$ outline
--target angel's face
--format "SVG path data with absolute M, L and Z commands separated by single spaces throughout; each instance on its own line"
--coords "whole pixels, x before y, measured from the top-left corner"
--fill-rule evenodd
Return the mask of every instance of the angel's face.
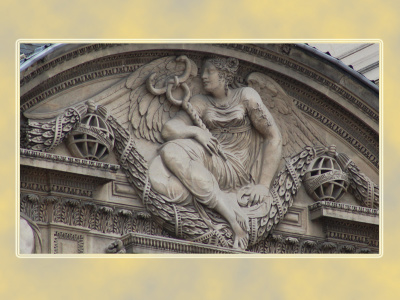
M 201 78 L 203 83 L 204 89 L 208 92 L 212 92 L 216 91 L 220 89 L 224 90 L 225 83 L 225 79 L 220 77 L 218 69 L 210 62 L 206 61 L 203 67 L 201 74 Z

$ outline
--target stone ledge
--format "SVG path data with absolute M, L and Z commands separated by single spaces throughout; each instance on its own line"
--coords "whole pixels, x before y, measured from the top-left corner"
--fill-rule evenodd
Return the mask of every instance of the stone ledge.
M 208 245 L 200 243 L 180 240 L 172 238 L 163 237 L 137 233 L 129 233 L 120 238 L 122 241 L 127 253 L 148 253 L 152 254 L 161 253 L 203 254 L 248 254 L 249 252 L 216 246 L 212 245 Z
M 34 167 L 78 174 L 101 178 L 109 180 L 115 180 L 117 171 L 121 168 L 119 165 L 112 164 L 93 161 L 60 155 L 25 149 L 20 149 L 20 165 Z
M 316 203 L 309 206 L 310 218 L 312 220 L 324 217 L 333 218 L 364 223 L 368 224 L 379 225 L 379 210 L 346 204 L 326 201 L 321 201 Z

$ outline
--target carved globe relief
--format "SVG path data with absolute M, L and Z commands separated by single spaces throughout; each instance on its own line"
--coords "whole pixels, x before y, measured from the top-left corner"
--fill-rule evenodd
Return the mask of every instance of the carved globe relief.
M 114 147 L 114 136 L 112 130 L 102 117 L 92 113 L 90 113 L 83 118 L 81 122 L 69 135 L 67 141 L 67 147 L 73 156 L 90 160 L 101 161 L 107 157 Z
M 349 184 L 349 182 L 347 174 L 343 172 L 341 168 L 335 159 L 329 156 L 321 156 L 313 160 L 310 165 L 304 176 L 304 185 L 307 192 L 315 201 L 338 201 L 347 191 Z

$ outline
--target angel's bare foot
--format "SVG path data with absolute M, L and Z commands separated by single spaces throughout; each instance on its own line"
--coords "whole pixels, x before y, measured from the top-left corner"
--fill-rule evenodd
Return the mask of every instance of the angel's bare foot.
M 234 240 L 233 248 L 245 250 L 247 248 L 248 244 L 248 236 L 247 232 L 243 230 L 241 226 L 237 223 L 236 225 L 232 226 L 232 228 L 234 232 L 235 235 Z
M 229 202 L 229 204 L 233 211 L 235 215 L 235 220 L 232 222 L 230 222 L 235 236 L 234 239 L 234 243 L 233 248 L 239 248 L 243 250 L 247 248 L 248 242 L 249 219 L 245 212 L 241 209 L 237 201 L 237 197 L 235 193 L 227 193 L 226 198 Z
M 246 231 L 247 233 L 250 229 L 249 223 L 249 219 L 247 215 L 241 208 L 238 203 L 236 196 L 236 194 L 231 193 L 230 196 L 233 197 L 232 202 L 232 204 L 231 204 L 236 216 L 236 221 L 238 222 L 242 229 Z
M 239 224 L 241 228 L 247 232 L 250 230 L 249 218 L 243 210 L 239 207 L 236 208 L 238 209 L 233 209 L 236 215 L 236 220 Z
M 234 248 L 246 249 L 248 244 L 248 237 L 247 233 L 249 229 L 249 222 L 248 218 L 246 214 L 240 207 L 237 201 L 236 193 L 227 193 L 220 191 L 217 199 L 218 199 L 215 209 L 217 211 L 223 216 L 224 216 L 230 225 L 233 231 L 235 236 L 234 241 Z

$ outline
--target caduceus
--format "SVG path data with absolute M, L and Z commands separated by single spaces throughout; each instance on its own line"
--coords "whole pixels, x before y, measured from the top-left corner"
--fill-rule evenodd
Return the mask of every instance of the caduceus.
M 183 109 L 190 117 L 193 123 L 208 133 L 209 131 L 207 127 L 202 120 L 197 112 L 189 101 L 191 97 L 191 92 L 189 87 L 185 81 L 188 79 L 191 73 L 191 65 L 189 59 L 184 55 L 177 57 L 175 62 L 183 62 L 185 65 L 185 69 L 181 76 L 175 76 L 166 79 L 164 87 L 160 88 L 155 88 L 155 78 L 157 73 L 153 72 L 149 77 L 146 82 L 146 86 L 148 90 L 154 95 L 160 95 L 165 94 L 167 99 L 174 105 Z M 181 100 L 175 99 L 172 93 L 178 86 L 182 88 L 184 92 L 184 96 Z M 216 141 L 217 153 L 225 160 L 227 159 L 217 140 Z

